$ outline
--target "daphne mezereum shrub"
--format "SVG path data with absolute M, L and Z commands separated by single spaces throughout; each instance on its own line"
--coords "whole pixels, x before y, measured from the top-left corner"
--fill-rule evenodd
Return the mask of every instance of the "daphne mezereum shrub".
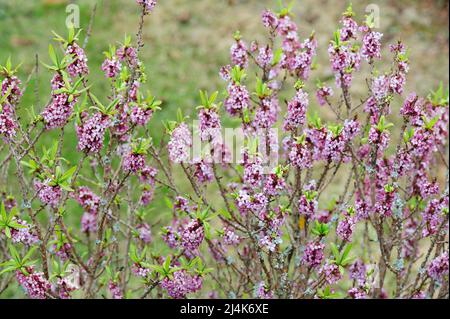
M 327 48 L 331 80 L 325 83 L 313 81 L 318 43 L 314 34 L 301 40 L 289 7 L 262 13 L 262 22 L 268 34 L 266 43 L 248 42 L 237 32 L 231 50 L 231 62 L 219 71 L 227 86 L 224 94 L 200 92 L 201 105 L 194 110 L 199 118 L 190 122 L 179 112 L 177 121 L 165 122 L 166 135 L 158 142 L 152 139 L 152 116 L 164 105 L 146 90 L 146 76 L 139 55 L 143 42 L 143 22 L 153 11 L 156 0 L 136 0 L 142 14 L 136 39 L 126 37 L 124 42 L 108 51 L 102 67 L 110 88 L 104 100 L 95 96 L 80 32 L 71 28 L 67 37 L 56 36 L 57 47 L 50 45 L 47 72 L 52 73 L 51 96 L 29 121 L 18 115 L 21 97 L 27 85 L 18 78 L 10 59 L 1 69 L 2 81 L 0 104 L 0 262 L 0 294 L 12 293 L 37 298 L 449 298 L 448 190 L 443 170 L 448 170 L 447 150 L 449 117 L 448 94 L 442 85 L 425 97 L 404 90 L 409 70 L 408 50 L 401 41 L 389 45 L 392 63 L 380 66 L 383 35 L 375 30 L 372 15 L 358 23 L 351 6 L 345 11 Z M 363 77 L 367 88 L 364 99 L 352 98 L 352 84 Z M 76 132 L 77 145 L 64 155 L 68 132 Z M 326 120 L 318 115 L 324 109 L 330 110 L 333 120 Z M 221 126 L 227 116 L 229 123 L 239 123 L 230 129 Z M 77 206 L 85 212 L 74 216 Z

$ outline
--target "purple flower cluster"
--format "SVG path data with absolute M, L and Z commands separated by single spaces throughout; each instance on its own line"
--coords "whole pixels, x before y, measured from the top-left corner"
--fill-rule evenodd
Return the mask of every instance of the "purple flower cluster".
M 365 26 L 361 27 L 361 29 L 364 33 L 363 40 L 363 44 L 361 50 L 361 56 L 365 58 L 370 63 L 374 58 L 381 59 L 381 39 L 383 36 L 383 34 L 372 30 Z
M 205 231 L 203 226 L 201 222 L 197 219 L 193 219 L 186 225 L 181 233 L 181 245 L 185 248 L 191 251 L 195 251 L 199 247 L 203 240 L 205 236 Z
M 116 283 L 112 281 L 110 281 L 108 285 L 109 290 L 111 293 L 112 299 L 123 299 L 123 294 L 121 289 L 119 285 Z
M 11 106 L 7 104 L 3 105 L 0 105 L 0 134 L 9 139 L 10 138 L 14 137 L 16 133 L 17 125 L 14 118 L 14 112 Z
M 256 110 L 253 122 L 253 126 L 257 129 L 264 129 L 271 128 L 276 122 L 278 117 L 278 113 L 280 109 L 278 99 L 275 94 L 264 98 L 260 100 L 259 108 Z
M 87 113 L 83 112 L 80 117 L 81 117 L 81 124 L 76 126 L 76 131 L 78 139 L 78 149 L 86 153 L 96 153 L 100 152 L 103 147 L 104 135 L 105 131 L 111 125 L 111 121 L 109 117 L 101 113 L 96 113 L 89 118 Z
M 199 127 L 200 137 L 202 141 L 211 141 L 214 143 L 218 141 L 220 137 L 221 133 L 221 124 L 219 116 L 216 110 L 212 108 L 206 109 L 208 108 L 202 108 L 199 112 L 198 116 L 199 118 Z
M 43 182 L 39 181 L 36 180 L 34 184 L 36 191 L 41 202 L 55 209 L 58 205 L 62 195 L 62 191 L 60 187 L 61 186 L 55 185 L 57 186 L 50 186 L 47 182 Z
M 308 267 L 315 268 L 321 265 L 322 262 L 324 258 L 324 250 L 325 246 L 323 243 L 319 242 L 311 242 L 306 245 L 303 256 L 303 262 L 305 262 Z
M 231 246 L 235 246 L 239 244 L 241 239 L 240 238 L 231 228 L 227 227 L 226 226 L 223 230 L 223 240 L 224 244 Z
M 351 242 L 355 226 L 357 221 L 355 216 L 346 211 L 345 213 L 344 211 L 344 218 L 338 223 L 336 231 L 338 237 L 344 241 Z
M 9 139 L 15 136 L 17 127 L 17 124 L 15 120 L 15 105 L 19 102 L 20 98 L 23 94 L 20 88 L 21 81 L 15 76 L 8 76 L 2 81 L 1 92 L 1 98 L 7 95 L 4 103 L 0 105 L 0 137 L 2 134 L 5 138 Z
M 427 205 L 426 209 L 422 213 L 422 217 L 424 225 L 422 232 L 422 237 L 427 237 L 433 235 L 437 233 L 444 219 L 444 214 L 443 212 L 446 207 L 448 208 L 448 202 L 446 203 L 442 200 L 436 199 L 432 199 Z
M 308 93 L 305 92 L 301 89 L 299 89 L 296 94 L 294 98 L 288 103 L 288 108 L 287 115 L 285 119 L 283 127 L 285 131 L 290 131 L 294 132 L 305 124 L 306 118 L 306 114 L 309 103 L 308 97 Z
M 212 164 L 203 159 L 195 159 L 193 164 L 194 168 L 194 172 L 193 174 L 199 183 L 208 183 L 212 181 L 214 177 L 213 173 Z
M 327 98 L 333 95 L 334 94 L 332 88 L 327 86 L 322 86 L 317 90 L 316 95 L 318 101 L 320 106 L 324 106 L 327 102 Z
M 87 64 L 88 59 L 83 49 L 75 42 L 71 43 L 73 44 L 69 44 L 66 50 L 66 55 L 71 56 L 74 60 L 67 66 L 67 70 L 70 76 L 73 77 L 85 75 L 89 74 L 89 70 Z
M 142 6 L 145 14 L 147 14 L 151 13 L 154 9 L 155 5 L 156 7 L 157 1 L 155 0 L 136 0 L 136 3 Z
M 320 270 L 319 273 L 324 275 L 325 280 L 329 285 L 334 284 L 337 282 L 342 279 L 342 274 L 337 264 L 327 262 Z
M 98 196 L 87 187 L 83 186 L 78 189 L 78 191 L 75 196 L 75 198 L 85 211 L 82 217 L 81 222 L 81 226 L 82 232 L 89 233 L 89 232 L 94 233 L 97 229 L 97 215 L 100 205 L 100 197 Z
M 146 223 L 142 223 L 136 227 L 136 229 L 139 235 L 139 239 L 143 241 L 146 244 L 148 244 L 152 242 L 152 235 L 150 226 Z
M 428 267 L 427 271 L 429 276 L 436 281 L 440 281 L 444 279 L 444 277 L 448 277 L 449 273 L 449 256 L 448 251 L 446 251 L 432 261 Z
M 340 30 L 340 40 L 343 41 L 348 41 L 352 39 L 356 39 L 357 38 L 358 26 L 351 16 L 352 15 L 344 15 L 340 22 L 341 22 L 342 26 Z
M 110 58 L 105 59 L 101 67 L 102 71 L 104 72 L 106 77 L 111 78 L 111 79 L 116 77 L 120 72 L 122 67 L 119 60 L 114 56 L 113 57 L 109 59 Z
M 345 87 L 350 87 L 353 79 L 353 74 L 352 74 L 355 70 L 359 70 L 361 62 L 361 57 L 357 47 L 354 47 L 349 44 L 344 44 L 338 45 L 331 43 L 328 49 L 328 53 L 332 68 L 333 72 L 335 73 L 336 85 L 340 87 L 341 85 Z
M 153 111 L 150 109 L 145 109 L 141 107 L 137 106 L 136 106 L 131 109 L 131 112 L 130 117 L 131 123 L 139 125 L 144 126 L 148 123 L 151 118 Z
M 273 299 L 273 292 L 269 289 L 267 288 L 265 283 L 262 280 L 256 287 L 256 289 L 255 294 L 257 298 L 262 299 Z
M 354 287 L 350 289 L 349 288 L 348 293 L 349 297 L 353 299 L 367 299 L 367 293 L 361 288 Z
M 128 46 L 123 46 L 119 48 L 118 48 L 116 52 L 117 57 L 118 57 L 121 62 L 127 62 L 130 66 L 134 67 L 138 65 L 139 60 L 138 59 L 137 51 L 134 47 Z
M 247 47 L 243 40 L 238 39 L 234 44 L 233 44 L 230 50 L 231 60 L 233 64 L 238 66 L 242 69 L 243 69 L 247 68 L 248 64 L 248 60 Z
M 248 108 L 250 103 L 250 96 L 246 86 L 240 83 L 232 82 L 228 86 L 227 91 L 228 95 L 224 102 L 224 106 L 226 110 L 230 115 L 235 116 L 242 114 L 243 110 Z
M 124 170 L 124 171 L 129 172 L 133 174 L 137 174 L 141 172 L 146 166 L 145 160 L 145 156 L 143 154 L 139 154 L 132 152 L 130 152 L 123 157 L 123 161 L 122 166 Z
M 23 226 L 23 227 L 16 229 L 12 228 L 11 231 L 11 238 L 14 243 L 21 243 L 25 245 L 30 246 L 38 242 L 39 241 L 38 237 L 34 232 L 32 229 L 31 225 L 30 225 L 25 221 L 14 217 L 14 221 L 19 224 Z
M 62 127 L 67 124 L 69 119 L 72 114 L 74 106 L 77 102 L 77 99 L 74 95 L 70 96 L 66 93 L 61 93 L 57 91 L 65 87 L 65 84 L 62 76 L 60 73 L 56 73 L 51 81 L 52 89 L 52 102 L 43 110 L 42 115 L 47 129 L 51 129 L 55 128 Z
M 291 164 L 296 167 L 302 169 L 307 169 L 312 167 L 313 166 L 313 162 L 311 149 L 307 142 L 295 142 L 289 153 L 289 159 Z
M 13 106 L 17 105 L 21 98 L 23 94 L 21 87 L 20 89 L 21 81 L 18 77 L 17 77 L 13 75 L 8 75 L 2 82 L 1 89 L 2 97 L 6 95 L 9 91 L 9 94 L 6 99 L 6 104 Z
M 173 130 L 168 146 L 169 157 L 172 162 L 176 163 L 180 163 L 187 162 L 190 156 L 190 151 L 192 144 L 192 136 L 190 131 L 188 127 L 185 123 L 181 123 Z
M 349 275 L 350 279 L 357 281 L 358 285 L 363 286 L 366 280 L 367 271 L 366 266 L 360 259 L 357 259 L 349 268 Z
M 305 216 L 309 218 L 314 218 L 315 214 L 318 209 L 318 203 L 316 199 L 314 198 L 309 198 L 305 195 L 307 194 L 302 194 L 299 199 L 298 203 L 298 207 L 300 215 Z
M 269 10 L 264 10 L 261 15 L 261 18 L 263 26 L 267 28 L 274 29 L 277 27 L 278 23 L 278 19 L 274 13 Z

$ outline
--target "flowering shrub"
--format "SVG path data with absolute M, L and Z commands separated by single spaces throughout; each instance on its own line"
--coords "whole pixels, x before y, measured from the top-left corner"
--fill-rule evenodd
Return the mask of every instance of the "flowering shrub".
M 387 69 L 379 63 L 384 36 L 375 30 L 372 15 L 358 23 L 351 6 L 346 11 L 327 49 L 333 81 L 312 86 L 318 44 L 314 33 L 301 41 L 290 7 L 262 12 L 262 22 L 268 33 L 268 43 L 246 42 L 238 31 L 230 51 L 230 63 L 219 70 L 227 88 L 221 103 L 219 93 L 200 92 L 201 105 L 197 108 L 198 118 L 192 127 L 180 111 L 177 121 L 166 122 L 166 137 L 157 142 L 152 139 L 152 116 L 164 105 L 149 92 L 144 93 L 147 80 L 139 54 L 143 41 L 143 20 L 154 11 L 156 0 L 136 0 L 141 16 L 135 45 L 130 36 L 118 47 L 110 48 L 101 67 L 111 88 L 103 102 L 94 95 L 89 80 L 88 60 L 76 30 L 70 29 L 67 38 L 57 36 L 62 52 L 49 47 L 50 65 L 44 64 L 52 74 L 50 99 L 42 111 L 29 122 L 17 115 L 25 88 L 10 60 L 0 69 L 3 78 L 0 102 L 0 202 L 0 294 L 14 284 L 20 285 L 29 298 L 182 298 L 203 296 L 249 298 L 448 298 L 449 268 L 448 245 L 448 191 L 437 168 L 449 165 L 444 154 L 448 141 L 448 94 L 442 86 L 425 97 L 404 91 L 409 68 L 408 51 L 400 41 L 389 46 L 393 64 Z M 243 140 L 240 148 L 223 139 L 222 121 L 226 115 L 234 119 Z M 367 68 L 367 93 L 358 103 L 350 91 L 358 73 Z M 71 149 L 81 157 L 76 162 L 63 152 L 67 132 L 74 127 L 78 144 Z M 335 120 L 325 120 L 314 111 L 315 105 L 331 110 Z M 167 203 L 166 213 L 152 209 L 156 196 Z M 77 224 L 72 226 L 74 204 L 84 211 Z M 47 136 L 57 136 L 53 143 L 40 149 L 36 146 Z M 202 142 L 201 152 L 196 152 L 197 138 Z M 338 183 L 339 189 L 330 191 L 331 184 Z M 404 100 L 399 111 L 395 101 Z

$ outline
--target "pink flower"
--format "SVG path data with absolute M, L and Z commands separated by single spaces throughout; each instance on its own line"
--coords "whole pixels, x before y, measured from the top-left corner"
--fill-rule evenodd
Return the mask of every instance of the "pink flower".
M 267 28 L 274 29 L 276 28 L 278 23 L 278 19 L 274 13 L 269 10 L 264 10 L 261 16 L 263 26 Z
M 311 168 L 313 164 L 312 155 L 311 149 L 307 143 L 295 143 L 292 148 L 289 154 L 289 158 L 292 165 L 301 169 L 306 169 Z
M 57 90 L 62 89 L 65 85 L 61 74 L 57 73 L 51 80 L 52 92 L 52 102 L 43 110 L 42 115 L 47 129 L 51 129 L 55 128 L 62 127 L 67 124 L 69 119 L 72 114 L 74 106 L 77 102 L 77 98 L 73 96 L 71 101 L 69 95 L 65 93 L 56 93 Z
M 136 229 L 139 235 L 139 239 L 141 239 L 145 244 L 151 243 L 152 239 L 152 235 L 150 226 L 146 223 L 144 223 L 137 226 Z
M 348 16 L 344 16 L 341 21 L 341 23 L 343 26 L 340 30 L 340 37 L 341 41 L 347 41 L 352 39 L 356 39 L 357 34 L 358 30 L 358 26 L 357 24 L 352 18 Z
M 250 101 L 250 96 L 247 88 L 243 85 L 235 83 L 230 83 L 227 89 L 228 95 L 224 102 L 224 106 L 226 110 L 230 115 L 235 116 L 241 114 L 244 109 L 248 108 Z
M 157 1 L 155 0 L 136 0 L 136 3 L 142 6 L 144 10 L 144 13 L 147 14 L 151 13 L 154 9 L 155 5 L 156 7 Z
M 52 208 L 56 208 L 58 206 L 60 198 L 61 198 L 62 194 L 61 188 L 58 186 L 50 186 L 45 182 L 35 181 L 34 185 L 36 190 L 38 194 L 38 196 L 42 203 L 43 203 L 52 207 Z
M 260 299 L 273 299 L 273 292 L 269 290 L 266 286 L 264 282 L 261 282 L 257 285 L 256 290 L 256 297 Z
M 361 288 L 357 288 L 355 287 L 348 290 L 348 295 L 353 299 L 367 299 L 367 293 Z
M 215 142 L 219 140 L 221 136 L 221 125 L 219 115 L 215 109 L 210 109 L 202 108 L 199 112 L 198 116 L 199 118 L 199 127 L 200 137 L 202 141 L 210 141 Z
M 448 251 L 446 251 L 432 261 L 428 267 L 427 271 L 429 276 L 436 281 L 440 281 L 442 280 L 449 275 L 449 258 Z
M 226 245 L 234 246 L 239 244 L 240 242 L 240 237 L 230 228 L 229 227 L 225 227 L 223 230 L 223 240 Z
M 320 269 L 319 273 L 324 275 L 325 277 L 326 282 L 331 285 L 337 282 L 342 279 L 342 274 L 340 271 L 339 266 L 333 263 L 328 263 L 328 262 Z
M 264 98 L 260 100 L 260 104 L 258 109 L 256 110 L 254 119 L 253 124 L 255 128 L 271 128 L 276 122 L 278 117 L 278 113 L 280 109 L 277 96 L 270 96 Z
M 328 87 L 325 86 L 321 87 L 317 90 L 316 95 L 317 98 L 320 106 L 322 106 L 326 104 L 327 102 L 327 98 L 333 95 L 333 91 L 331 87 Z
M 197 275 L 192 275 L 188 274 L 185 270 L 180 270 L 173 273 L 173 277 L 171 280 L 167 277 L 162 280 L 160 284 L 162 288 L 166 290 L 169 296 L 175 299 L 180 299 L 184 298 L 187 294 L 196 292 L 201 289 L 202 285 L 202 278 Z
M 363 44 L 361 50 L 361 54 L 366 60 L 370 62 L 371 61 L 375 58 L 381 58 L 381 39 L 383 35 L 382 33 L 371 31 L 373 30 L 366 30 L 366 32 L 363 38 Z
M 121 66 L 122 67 L 120 63 L 116 58 L 117 57 L 113 57 L 110 59 L 105 59 L 101 67 L 106 77 L 110 78 L 114 78 L 118 75 L 121 70 Z
M 9 92 L 9 94 L 7 98 L 6 99 L 6 104 L 11 105 L 11 107 L 15 106 L 19 101 L 23 94 L 23 93 L 20 87 L 21 83 L 20 79 L 13 75 L 12 76 L 8 76 L 2 81 L 1 90 L 1 95 L 4 96 Z
M 75 198 L 83 208 L 86 211 L 92 214 L 96 214 L 98 210 L 100 205 L 100 197 L 93 193 L 88 187 L 84 186 L 83 186 L 79 188 L 77 193 L 75 194 Z
M 35 234 L 31 226 L 25 221 L 14 217 L 14 221 L 19 224 L 23 226 L 23 228 L 16 228 L 18 229 L 12 228 L 11 231 L 11 239 L 13 243 L 21 243 L 25 245 L 30 246 L 37 243 L 39 240 L 38 236 Z
M 82 215 L 81 222 L 81 231 L 84 233 L 95 233 L 97 230 L 97 214 L 93 214 L 88 212 L 86 212 Z
M 356 225 L 356 218 L 347 212 L 344 213 L 344 218 L 339 222 L 336 231 L 338 237 L 344 241 L 350 242 L 352 239 L 353 232 Z
M 111 293 L 112 299 L 123 299 L 123 295 L 120 286 L 116 283 L 112 281 L 110 281 L 108 285 L 108 287 Z
M 145 156 L 142 154 L 138 154 L 131 152 L 124 156 L 122 166 L 125 171 L 130 173 L 135 174 L 139 173 L 141 170 L 145 168 Z
M 132 66 L 136 66 L 138 63 L 138 58 L 136 49 L 132 47 L 127 46 L 123 46 L 118 49 L 117 48 L 116 54 L 120 61 L 125 61 L 131 65 Z
M 268 46 L 258 49 L 260 50 L 256 59 L 260 67 L 264 68 L 264 69 L 270 66 L 271 63 L 273 58 L 273 53 L 270 47 Z
M 142 107 L 136 106 L 132 108 L 130 116 L 131 123 L 139 125 L 144 126 L 148 123 L 153 113 L 151 109 L 143 109 Z
M 248 65 L 247 47 L 245 43 L 241 40 L 236 40 L 236 41 L 232 46 L 230 50 L 231 58 L 231 60 L 233 64 L 238 66 L 242 69 L 245 69 Z
M 196 159 L 195 161 L 194 159 L 194 177 L 201 183 L 208 183 L 212 181 L 214 177 L 213 172 L 212 164 L 203 159 L 203 160 Z

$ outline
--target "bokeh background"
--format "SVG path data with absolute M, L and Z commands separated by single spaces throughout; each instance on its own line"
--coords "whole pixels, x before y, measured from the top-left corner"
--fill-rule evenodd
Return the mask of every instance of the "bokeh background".
M 181 108 L 185 114 L 197 118 L 193 113 L 199 102 L 198 89 L 223 91 L 225 84 L 218 75 L 219 67 L 229 63 L 229 48 L 233 42 L 233 33 L 239 29 L 245 41 L 257 40 L 264 42 L 266 33 L 260 22 L 260 12 L 265 8 L 275 8 L 277 0 L 159 0 L 154 12 L 147 18 L 144 27 L 144 48 L 140 54 L 148 75 L 148 83 L 144 86 L 163 101 L 162 110 L 155 115 L 151 123 L 153 136 L 157 141 L 163 134 L 162 120 L 176 120 L 176 109 Z M 134 0 L 0 0 L 0 61 L 2 65 L 10 55 L 14 64 L 23 63 L 18 75 L 24 83 L 34 68 L 36 53 L 41 61 L 48 62 L 48 46 L 53 37 L 52 30 L 62 35 L 66 34 L 66 6 L 71 3 L 79 5 L 81 16 L 81 27 L 87 30 L 93 6 L 97 2 L 97 10 L 90 39 L 87 48 L 90 70 L 89 81 L 93 86 L 94 93 L 101 98 L 106 97 L 109 85 L 100 68 L 109 45 L 123 41 L 125 34 L 134 36 L 137 30 L 139 10 Z M 383 34 L 384 56 L 385 63 L 379 63 L 381 72 L 391 64 L 387 44 L 400 39 L 410 48 L 410 70 L 405 94 L 413 90 L 420 95 L 426 95 L 442 81 L 447 87 L 449 80 L 449 4 L 447 0 L 352 0 L 357 21 L 362 21 L 368 4 L 376 4 L 380 9 L 380 30 Z M 316 79 L 332 79 L 327 53 L 327 45 L 337 27 L 341 15 L 348 5 L 348 1 L 334 0 L 296 0 L 294 11 L 301 38 L 307 37 L 314 29 L 319 42 L 317 69 L 312 74 L 311 83 L 307 85 L 312 97 Z M 51 74 L 41 66 L 38 81 L 32 77 L 22 101 L 21 114 L 25 121 L 33 112 L 39 113 L 48 101 Z M 80 156 L 76 151 L 76 138 L 74 128 L 66 129 L 66 139 L 63 155 L 74 164 Z M 356 79 L 351 91 L 356 98 L 366 96 L 367 87 L 363 77 Z M 82 213 L 81 208 L 72 202 L 71 215 L 74 227 L 79 227 L 79 219 Z M 311 97 L 311 108 L 319 110 L 325 118 L 333 119 L 334 114 L 318 107 L 316 100 Z M 157 195 L 152 209 L 158 213 L 165 208 L 163 197 Z M 0 297 L 19 297 L 24 296 L 13 286 Z M 0 185 L 0 191 L 14 191 L 14 177 L 10 176 L 7 185 Z M 57 133 L 47 134 L 42 144 L 50 143 Z M 339 175 L 330 191 L 342 187 Z M 403 101 L 397 97 L 393 103 L 395 111 Z M 442 165 L 440 176 L 441 180 L 446 176 Z M 35 98 L 38 91 L 41 99 L 38 104 Z M 213 187 L 211 193 L 217 192 Z

